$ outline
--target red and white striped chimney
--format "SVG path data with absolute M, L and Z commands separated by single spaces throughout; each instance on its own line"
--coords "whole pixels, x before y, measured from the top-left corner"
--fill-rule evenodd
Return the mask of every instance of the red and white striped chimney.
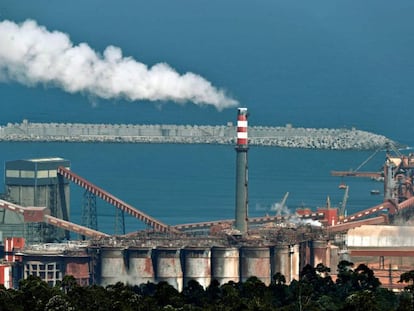
M 241 234 L 245 234 L 248 229 L 248 165 L 247 161 L 248 143 L 248 124 L 247 119 L 248 117 L 247 108 L 238 108 L 237 127 L 237 145 L 235 149 L 237 153 L 236 164 L 236 200 L 235 223 L 235 228 L 240 231 Z
M 248 142 L 248 133 L 247 108 L 238 108 L 237 127 L 237 145 L 240 146 L 246 146 L 247 148 Z

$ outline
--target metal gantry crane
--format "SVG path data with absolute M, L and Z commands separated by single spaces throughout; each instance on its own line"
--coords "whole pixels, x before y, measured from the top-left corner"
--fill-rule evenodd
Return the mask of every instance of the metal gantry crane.
M 386 212 L 391 215 L 396 215 L 405 212 L 411 213 L 414 208 L 414 187 L 413 183 L 414 175 L 414 154 L 403 155 L 396 147 L 390 144 L 387 149 L 385 163 L 384 161 L 382 172 L 362 172 L 358 170 L 369 161 L 379 151 L 377 151 L 359 166 L 356 170 L 344 171 L 332 171 L 330 175 L 335 176 L 345 177 L 349 176 L 354 177 L 369 177 L 378 180 L 382 180 L 384 184 L 384 195 L 383 202 L 377 205 L 358 212 L 352 215 L 346 216 L 340 211 L 341 222 L 344 223 L 356 221 L 367 217 L 371 217 L 380 213 L 384 216 L 383 213 Z
M 278 213 L 280 214 L 280 211 L 284 210 L 285 206 L 286 206 L 286 202 L 289 195 L 289 192 L 286 192 L 283 198 L 279 203 L 279 207 L 280 207 L 276 212 L 276 216 L 279 216 Z
M 384 177 L 384 173 L 380 171 L 376 172 L 362 171 L 359 170 L 374 157 L 380 150 L 381 149 L 378 149 L 372 154 L 364 161 L 354 170 L 342 171 L 331 171 L 331 176 L 350 177 L 366 177 L 375 179 L 382 178 Z M 346 185 L 342 182 L 340 186 L 341 189 L 345 189 Z

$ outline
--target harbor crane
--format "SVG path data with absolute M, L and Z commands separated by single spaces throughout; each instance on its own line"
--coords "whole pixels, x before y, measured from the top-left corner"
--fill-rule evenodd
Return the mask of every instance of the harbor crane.
M 366 177 L 374 179 L 382 179 L 384 176 L 383 172 L 361 171 L 359 171 L 362 167 L 372 159 L 380 150 L 381 149 L 378 149 L 372 154 L 364 161 L 354 170 L 342 171 L 331 171 L 331 175 L 333 176 L 348 177 Z M 343 185 L 339 187 L 346 190 L 346 185 Z

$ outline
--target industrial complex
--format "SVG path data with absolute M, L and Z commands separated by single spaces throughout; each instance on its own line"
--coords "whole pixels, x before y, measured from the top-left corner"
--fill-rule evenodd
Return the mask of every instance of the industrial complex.
M 4 238 L 4 258 L 0 266 L 0 282 L 7 287 L 15 287 L 20 279 L 35 275 L 53 285 L 67 275 L 73 275 L 80 285 L 98 284 L 105 285 L 121 282 L 138 285 L 143 283 L 165 281 L 181 291 L 190 280 L 196 280 L 205 288 L 214 279 L 223 284 L 229 281 L 239 282 L 255 276 L 268 285 L 276 273 L 282 273 L 288 282 L 299 278 L 299 273 L 306 264 L 314 266 L 321 263 L 331 269 L 331 275 L 335 276 L 337 266 L 340 260 L 348 260 L 356 263 L 364 263 L 375 271 L 383 286 L 394 289 L 403 288 L 397 282 L 400 274 L 414 268 L 414 228 L 409 226 L 414 204 L 412 180 L 414 176 L 414 155 L 402 155 L 395 149 L 387 153 L 382 172 L 336 171 L 331 175 L 378 178 L 384 181 L 384 198 L 383 203 L 347 216 L 342 208 L 333 208 L 328 200 L 325 206 L 316 210 L 302 209 L 291 216 L 265 216 L 251 219 L 248 214 L 248 109 L 238 108 L 235 152 L 236 156 L 235 218 L 216 221 L 175 225 L 166 224 L 137 209 L 72 171 L 69 160 L 61 158 L 47 158 L 9 161 L 5 165 L 5 190 L 0 203 L 0 229 Z M 116 207 L 122 217 L 125 212 L 146 224 L 148 229 L 120 235 L 110 235 L 96 230 L 96 201 L 98 197 Z M 75 224 L 70 221 L 70 183 L 74 183 L 85 189 L 82 224 Z M 70 231 L 78 234 L 83 239 L 70 241 Z M 322 226 L 313 226 L 308 222 L 297 220 L 317 220 Z

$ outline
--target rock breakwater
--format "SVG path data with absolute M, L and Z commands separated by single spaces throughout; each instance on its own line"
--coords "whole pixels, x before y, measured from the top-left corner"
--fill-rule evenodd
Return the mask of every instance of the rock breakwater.
M 195 144 L 235 144 L 236 127 L 232 124 L 213 126 L 189 125 L 145 125 L 123 124 L 93 124 L 71 123 L 34 123 L 23 119 L 23 123 L 9 123 L 4 126 L 0 126 L 0 141 L 69 142 L 103 142 L 126 143 L 172 143 Z M 324 149 L 341 150 L 372 150 L 385 147 L 388 143 L 395 143 L 384 136 L 355 129 L 332 129 L 298 128 L 288 125 L 284 127 L 249 126 L 249 144 L 255 146 L 272 146 L 290 148 Z

